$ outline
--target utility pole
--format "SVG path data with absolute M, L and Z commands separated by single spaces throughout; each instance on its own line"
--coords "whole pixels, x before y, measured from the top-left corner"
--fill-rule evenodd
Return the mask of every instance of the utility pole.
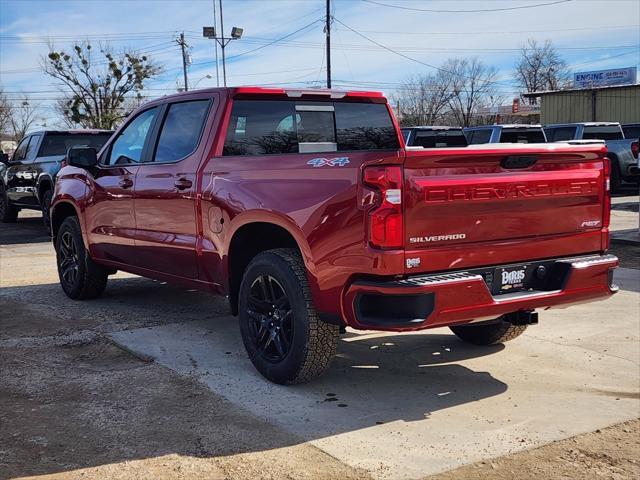
M 331 58 L 330 35 L 331 16 L 330 13 L 330 0 L 326 0 L 326 22 L 325 26 L 326 42 L 326 55 L 327 77 L 326 84 L 327 88 L 331 88 Z
M 181 32 L 179 39 L 175 41 L 180 45 L 182 53 L 183 68 L 184 82 L 184 87 L 185 91 L 188 91 L 187 65 L 187 56 L 185 47 L 188 47 L 185 42 L 184 37 L 184 32 Z
M 226 79 L 226 74 L 225 51 L 224 34 L 223 19 L 223 15 L 222 0 L 219 0 L 220 20 L 220 31 L 223 38 L 223 42 L 221 44 L 222 55 L 223 75 L 223 84 L 225 88 L 227 86 Z

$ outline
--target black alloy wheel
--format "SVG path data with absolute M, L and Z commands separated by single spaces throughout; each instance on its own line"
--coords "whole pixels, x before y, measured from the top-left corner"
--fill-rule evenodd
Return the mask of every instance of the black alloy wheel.
M 69 290 L 75 286 L 80 264 L 78 253 L 78 247 L 72 234 L 70 231 L 64 231 L 61 236 L 59 246 L 59 253 L 58 257 L 60 277 L 60 281 L 65 283 Z
M 289 352 L 292 344 L 294 327 L 292 310 L 289 299 L 284 288 L 276 279 L 269 275 L 263 274 L 256 278 L 250 288 L 248 302 L 247 314 L 250 318 L 249 329 L 252 341 L 258 354 L 267 361 L 276 363 L 285 359 Z

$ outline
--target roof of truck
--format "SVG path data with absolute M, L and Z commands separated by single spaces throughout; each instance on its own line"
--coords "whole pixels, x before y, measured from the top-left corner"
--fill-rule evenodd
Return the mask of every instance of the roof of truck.
M 620 122 L 569 122 L 571 123 L 549 124 L 544 126 L 546 127 L 569 126 L 583 125 L 584 126 L 620 126 Z
M 381 92 L 375 91 L 361 91 L 353 90 L 302 88 L 290 87 L 278 88 L 251 86 L 238 86 L 236 87 L 229 87 L 209 88 L 176 93 L 160 97 L 164 100 L 176 97 L 191 95 L 195 93 L 220 93 L 227 94 L 232 97 L 240 95 L 281 96 L 285 96 L 293 98 L 308 97 L 321 97 L 333 99 L 350 98 L 364 98 L 382 100 L 387 101 Z
M 536 124 L 496 124 L 494 125 L 485 125 L 470 127 L 466 127 L 465 130 L 493 128 L 499 127 L 500 128 L 542 128 L 542 125 Z
M 403 127 L 400 129 L 406 130 L 410 129 L 423 130 L 456 130 L 461 131 L 463 127 L 447 126 L 413 126 L 409 127 Z

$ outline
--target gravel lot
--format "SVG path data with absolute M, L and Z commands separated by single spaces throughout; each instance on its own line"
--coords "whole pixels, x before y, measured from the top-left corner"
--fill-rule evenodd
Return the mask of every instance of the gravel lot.
M 145 354 L 136 356 L 114 344 L 110 338 L 118 333 L 158 332 L 205 318 L 229 318 L 225 301 L 198 292 L 183 290 L 123 273 L 112 279 L 104 296 L 95 302 L 77 303 L 65 298 L 57 284 L 53 251 L 35 214 L 22 215 L 16 225 L 0 224 L 0 430 L 0 479 L 31 477 L 63 479 L 79 478 L 170 479 L 282 478 L 337 479 L 398 477 L 382 460 L 376 468 L 377 451 L 369 451 L 372 462 L 365 465 L 345 461 L 330 452 L 331 435 L 312 443 L 303 435 L 229 395 L 223 395 L 225 375 L 203 381 L 195 364 L 191 372 L 167 368 L 162 361 L 151 361 Z M 454 480 L 485 478 L 507 479 L 530 478 L 640 478 L 640 423 L 631 421 L 543 445 L 527 441 L 511 455 L 494 458 L 489 450 L 481 460 L 461 458 L 459 464 L 471 464 L 429 478 Z M 597 340 L 596 357 L 619 351 L 638 368 L 638 318 L 633 320 L 636 330 Z M 640 417 L 638 376 L 629 379 L 629 388 L 603 396 L 603 409 L 624 409 L 626 418 Z M 614 198 L 613 228 L 626 229 L 637 225 L 636 196 Z M 616 245 L 611 250 L 621 258 L 623 268 L 640 270 L 639 247 Z M 482 405 L 510 396 L 516 386 L 503 375 Z M 639 292 L 626 291 L 612 308 L 637 313 Z M 439 417 L 457 415 L 454 401 L 423 425 L 432 433 Z M 433 456 L 453 455 L 442 446 L 425 442 L 421 449 Z M 484 362 L 469 350 L 459 350 L 457 361 Z M 375 437 L 375 427 L 351 430 L 359 438 Z M 466 369 L 455 362 L 429 370 L 455 372 Z M 357 413 L 357 404 L 336 410 L 336 418 Z M 467 417 L 461 420 L 471 427 L 480 420 Z M 388 435 L 389 448 L 402 439 Z M 341 373 L 344 360 L 338 359 L 336 370 Z M 478 378 L 464 371 L 461 379 Z M 596 365 L 585 364 L 597 377 Z M 583 388 L 597 388 L 600 379 Z M 508 362 L 511 354 L 505 350 L 502 358 Z M 436 336 L 439 345 L 450 345 Z M 491 435 L 491 426 L 482 427 Z M 413 428 L 424 428 L 416 421 Z

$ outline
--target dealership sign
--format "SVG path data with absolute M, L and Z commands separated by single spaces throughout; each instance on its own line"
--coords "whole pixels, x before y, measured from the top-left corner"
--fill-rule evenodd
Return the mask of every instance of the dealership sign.
M 627 68 L 612 69 L 586 72 L 579 72 L 574 74 L 574 86 L 586 88 L 616 85 L 635 84 L 637 76 L 637 67 L 629 67 Z

